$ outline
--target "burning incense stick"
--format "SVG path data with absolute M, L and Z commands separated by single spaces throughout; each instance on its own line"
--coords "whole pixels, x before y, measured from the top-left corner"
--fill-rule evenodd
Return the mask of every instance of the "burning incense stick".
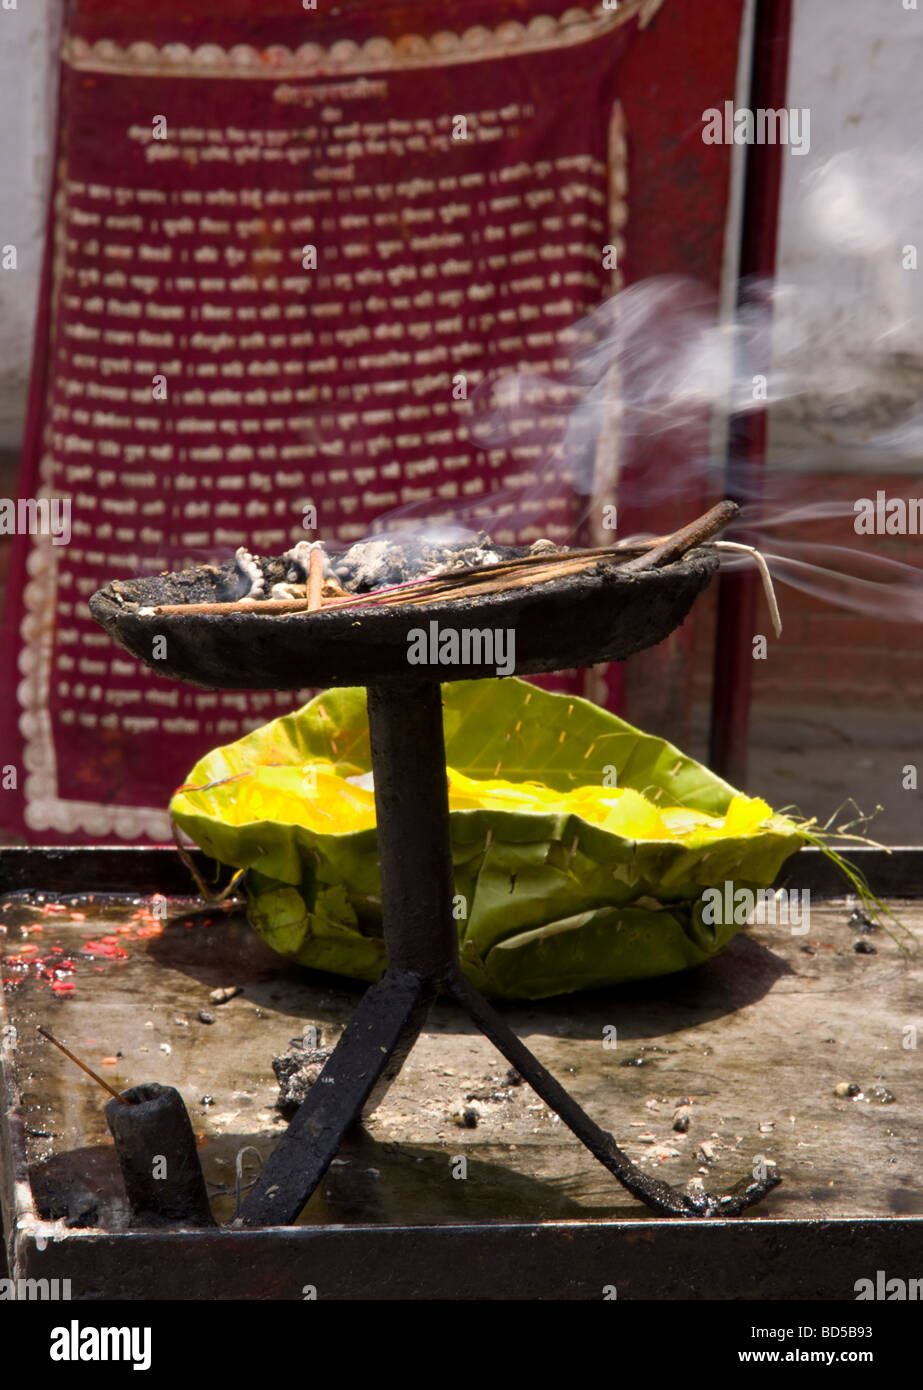
M 64 1054 L 110 1094 L 114 1098 L 124 1105 L 130 1105 L 134 1102 L 129 1101 L 111 1086 L 48 1031 L 43 1026 L 36 1026 L 39 1034 L 59 1048 Z
M 757 565 L 759 570 L 775 634 L 778 639 L 782 633 L 782 622 L 778 604 L 775 593 L 771 573 L 764 557 L 755 547 L 740 543 L 724 541 L 716 541 L 716 546 L 725 551 L 732 551 L 749 554 Z

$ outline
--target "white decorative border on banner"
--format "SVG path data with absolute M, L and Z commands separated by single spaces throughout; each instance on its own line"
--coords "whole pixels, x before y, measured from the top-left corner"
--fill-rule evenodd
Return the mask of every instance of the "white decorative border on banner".
M 29 578 L 25 586 L 19 667 L 23 677 L 17 692 L 22 712 L 19 725 L 24 744 L 26 823 L 30 830 L 107 836 L 114 835 L 134 843 L 146 836 L 161 843 L 171 839 L 169 816 L 162 810 L 107 803 L 83 802 L 61 796 L 50 708 L 53 644 L 56 613 L 58 551 L 49 536 L 35 536 L 26 562 Z M 46 479 L 53 467 L 50 457 L 42 461 L 41 472 Z M 88 741 L 99 738 L 97 730 L 85 732 Z M 75 725 L 74 736 L 80 738 L 80 731 Z M 38 495 L 47 495 L 46 487 Z
M 646 27 L 664 0 L 621 0 L 616 9 L 600 4 L 589 10 L 575 7 L 558 16 L 539 15 L 526 22 L 504 21 L 491 28 L 476 25 L 459 34 L 445 29 L 429 37 L 409 33 L 394 40 L 381 36 L 359 43 L 343 38 L 327 46 L 308 42 L 294 49 L 274 44 L 261 49 L 246 43 L 225 47 L 209 43 L 193 48 L 178 42 L 158 46 L 148 42 L 135 42 L 124 47 L 106 38 L 91 43 L 74 35 L 64 40 L 63 60 L 76 70 L 126 75 L 260 79 L 302 78 L 437 67 L 496 59 L 577 45 L 593 39 L 637 17 L 641 28 Z

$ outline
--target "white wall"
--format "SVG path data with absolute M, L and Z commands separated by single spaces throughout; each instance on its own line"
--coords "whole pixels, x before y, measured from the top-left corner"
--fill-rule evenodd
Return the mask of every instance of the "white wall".
M 923 398 L 923 31 L 923 0 L 916 11 L 903 9 L 903 0 L 795 0 L 787 106 L 811 109 L 811 143 L 809 155 L 784 155 L 777 281 L 795 286 L 792 301 L 804 340 L 793 352 L 817 378 L 813 396 L 774 409 L 771 439 L 777 461 L 867 470 L 871 464 L 900 471 L 923 454 L 923 426 L 918 422 L 889 444 L 877 436 L 900 428 Z M 902 247 L 915 244 L 921 269 L 902 269 Z

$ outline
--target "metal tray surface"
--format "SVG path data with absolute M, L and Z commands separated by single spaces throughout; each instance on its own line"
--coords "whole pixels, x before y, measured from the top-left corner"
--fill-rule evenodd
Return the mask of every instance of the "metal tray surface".
M 777 1163 L 785 1181 L 752 1214 L 735 1222 L 654 1219 L 578 1146 L 453 1006 L 439 1003 L 398 1080 L 368 1124 L 348 1142 L 296 1226 L 255 1231 L 149 1231 L 130 1227 L 119 1172 L 101 1113 L 106 1096 L 33 1031 L 42 1021 L 118 1087 L 155 1079 L 177 1086 L 187 1103 L 220 1222 L 234 1214 L 235 1155 L 248 1144 L 267 1154 L 282 1129 L 270 1059 L 313 1026 L 324 1045 L 337 1039 L 363 987 L 288 965 L 266 949 L 240 916 L 185 897 L 185 871 L 169 849 L 4 850 L 0 859 L 0 940 L 4 954 L 48 958 L 57 944 L 76 962 L 73 991 L 58 997 L 36 971 L 4 997 L 0 1029 L 16 1028 L 16 1047 L 3 1046 L 0 1184 L 10 1266 L 17 1277 L 70 1279 L 72 1298 L 302 1298 L 308 1285 L 322 1298 L 601 1298 L 609 1285 L 623 1298 L 854 1298 L 854 1282 L 879 1270 L 915 1278 L 923 1267 L 923 1180 L 920 1173 L 921 1080 L 907 1029 L 917 1021 L 923 966 L 880 931 L 867 936 L 876 953 L 860 955 L 844 898 L 822 900 L 828 870 L 816 851 L 802 851 L 786 867 L 787 886 L 811 887 L 818 899 L 806 937 L 782 925 L 753 926 L 719 957 L 693 972 L 590 994 L 503 1008 L 511 1025 L 635 1159 L 675 1184 L 700 1175 L 706 1186 L 726 1185 L 762 1157 Z M 857 852 L 870 881 L 920 937 L 923 906 L 906 895 L 923 881 L 923 851 Z M 139 935 L 153 893 L 167 891 L 170 916 L 161 934 Z M 210 990 L 231 983 L 244 991 L 223 1006 L 209 1003 Z M 691 1100 L 689 1133 L 672 1129 L 677 1101 Z M 125 956 L 85 950 L 106 935 Z M 858 1084 L 859 1097 L 835 1096 L 840 1081 Z M 478 1113 L 473 1129 L 456 1122 L 467 1106 Z M 616 1026 L 617 1047 L 603 1048 L 604 1028 Z

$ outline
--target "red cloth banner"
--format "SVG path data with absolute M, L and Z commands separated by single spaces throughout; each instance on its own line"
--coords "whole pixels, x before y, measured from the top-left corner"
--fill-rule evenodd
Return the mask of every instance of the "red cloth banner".
M 14 552 L 4 628 L 0 763 L 21 769 L 17 788 L 2 793 L 2 828 L 8 836 L 43 843 L 166 839 L 168 795 L 203 752 L 294 706 L 291 693 L 203 692 L 163 680 L 120 651 L 89 617 L 86 598 L 109 580 L 228 558 L 238 546 L 271 555 L 315 534 L 334 546 L 362 537 L 381 515 L 415 505 L 468 506 L 522 480 L 503 451 L 481 451 L 469 439 L 460 392 L 498 369 L 553 373 L 561 368 L 557 336 L 620 284 L 620 273 L 604 266 L 603 247 L 615 245 L 621 266 L 628 211 L 627 122 L 619 94 L 623 56 L 645 42 L 656 1 L 582 11 L 562 6 L 408 5 L 399 10 L 352 4 L 326 18 L 322 3 L 300 15 L 238 3 L 216 20 L 188 19 L 189 7 L 71 5 L 64 37 L 57 169 L 20 497 L 42 499 Z M 481 521 L 496 541 L 573 540 L 575 501 L 545 494 L 509 528 L 492 525 L 489 499 Z

